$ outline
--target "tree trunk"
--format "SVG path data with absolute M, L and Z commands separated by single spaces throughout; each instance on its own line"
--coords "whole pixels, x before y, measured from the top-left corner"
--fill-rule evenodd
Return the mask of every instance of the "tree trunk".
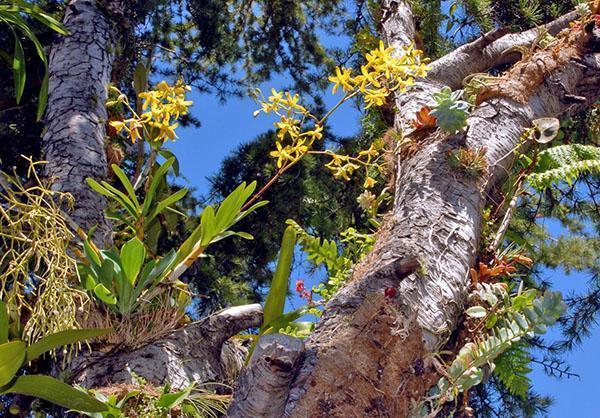
M 42 142 L 44 157 L 47 161 L 45 174 L 50 179 L 53 189 L 71 193 L 75 200 L 71 218 L 85 231 L 97 225 L 96 237 L 99 241 L 110 242 L 110 227 L 102 212 L 106 205 L 105 200 L 89 188 L 85 181 L 88 177 L 103 179 L 107 173 L 107 161 L 104 145 L 107 114 L 105 105 L 115 53 L 111 24 L 106 14 L 100 9 L 97 0 L 72 0 L 67 4 L 64 22 L 71 35 L 60 38 L 52 48 L 49 59 L 49 90 L 47 112 L 45 117 L 46 129 Z
M 430 77 L 395 99 L 397 111 L 395 125 L 416 143 L 416 151 L 398 151 L 394 209 L 379 233 L 375 249 L 355 270 L 352 280 L 328 304 L 314 332 L 306 342 L 306 349 L 297 374 L 291 385 L 284 410 L 254 416 L 319 417 L 349 417 L 353 416 L 404 417 L 409 415 L 413 402 L 421 400 L 440 376 L 429 359 L 445 345 L 458 325 L 470 288 L 469 269 L 476 261 L 482 227 L 482 214 L 490 190 L 505 179 L 524 130 L 537 118 L 565 115 L 592 105 L 600 95 L 600 59 L 597 29 L 581 31 L 574 42 L 582 47 L 557 68 L 553 68 L 539 56 L 532 56 L 530 68 L 526 58 L 520 63 L 523 73 L 509 81 L 532 89 L 525 104 L 499 94 L 480 104 L 470 115 L 466 132 L 456 135 L 446 135 L 438 131 L 421 138 L 412 131 L 410 122 L 421 107 L 433 103 L 431 95 L 445 85 L 457 88 L 464 77 L 508 61 L 501 53 L 510 46 L 532 44 L 535 32 L 503 36 L 503 31 L 495 31 L 433 63 Z M 384 40 L 397 50 L 414 37 L 414 25 L 408 1 L 385 1 L 382 27 Z M 485 176 L 472 177 L 448 164 L 449 151 L 465 146 L 474 149 L 485 148 L 489 168 Z M 252 385 L 268 376 L 269 370 L 264 368 L 262 376 L 251 368 L 245 374 L 253 374 L 254 381 L 240 380 L 245 385 Z M 555 33 L 567 25 L 572 15 L 553 22 L 549 27 Z M 279 404 L 268 390 L 253 395 L 259 398 L 271 398 L 271 403 Z M 397 289 L 396 298 L 386 298 L 383 291 L 390 286 Z M 541 82 L 533 86 L 527 83 L 536 75 L 534 71 L 541 71 Z M 232 411 L 245 401 L 236 394 Z M 252 364 L 260 364 L 260 359 L 252 358 Z

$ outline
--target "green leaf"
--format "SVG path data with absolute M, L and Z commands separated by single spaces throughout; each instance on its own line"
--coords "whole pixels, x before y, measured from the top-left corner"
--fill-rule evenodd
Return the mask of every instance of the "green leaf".
M 112 286 L 113 279 L 116 273 L 115 270 L 115 265 L 114 261 L 109 258 L 105 258 L 102 263 L 100 270 L 99 282 L 103 284 L 106 288 L 111 288 Z
M 49 79 L 48 70 L 46 65 L 46 72 L 43 79 L 38 97 L 38 107 L 36 117 L 36 121 L 41 121 L 44 115 L 47 104 L 48 93 Z
M 552 147 L 540 152 L 534 172 L 528 176 L 528 181 L 530 185 L 540 191 L 550 187 L 555 183 L 564 182 L 570 185 L 581 176 L 585 174 L 600 174 L 600 147 L 592 145 L 569 144 Z
M 244 211 L 239 213 L 234 222 L 235 223 L 236 223 L 243 219 L 259 208 L 265 206 L 269 204 L 269 201 L 264 200 L 266 201 L 261 201 L 256 203 Z
M 307 338 L 315 328 L 315 323 L 308 321 L 299 321 L 295 322 L 291 322 L 282 330 L 287 334 L 294 336 L 298 338 Z
M 25 60 L 23 48 L 21 43 L 19 39 L 15 33 L 15 41 L 13 61 L 12 69 L 13 69 L 14 84 L 15 96 L 17 104 L 20 103 L 25 86 L 26 79 Z
M 4 344 L 4 343 L 8 342 L 9 334 L 9 320 L 7 307 L 5 303 L 0 299 L 0 344 Z
M 109 191 L 92 178 L 88 178 L 87 177 L 86 182 L 93 190 L 102 195 L 106 197 L 110 197 L 112 199 L 116 199 L 117 196 Z
M 216 213 L 216 222 L 214 227 L 216 231 L 224 231 L 231 226 L 235 218 L 245 201 L 244 196 L 245 196 L 246 186 L 245 182 L 243 182 L 229 195 L 222 201 Z
M 241 208 L 255 189 L 256 187 L 256 181 L 247 186 L 243 183 L 234 190 L 220 205 L 216 215 L 214 208 L 210 206 L 205 207 L 202 213 L 200 223 L 178 249 L 175 265 L 179 265 L 183 262 L 191 262 L 190 257 L 192 253 L 199 248 L 206 247 L 210 244 L 230 236 L 237 235 L 248 240 L 251 235 L 241 232 L 228 231 L 227 229 L 256 209 L 267 204 L 268 202 L 258 202 L 246 211 L 240 212 Z
M 190 387 L 178 392 L 164 394 L 159 398 L 157 402 L 157 406 L 162 408 L 171 409 L 179 405 L 190 393 L 191 387 Z
M 207 246 L 217 234 L 216 227 L 216 219 L 215 212 L 213 207 L 209 205 L 203 211 L 201 217 L 201 233 L 200 246 Z
M 98 284 L 97 284 L 93 291 L 96 296 L 103 302 L 109 305 L 114 305 L 118 302 L 114 294 L 102 284 L 100 283 Z
M 248 240 L 252 240 L 254 239 L 253 235 L 250 234 L 245 232 L 234 232 L 234 234 L 244 239 Z
M 252 235 L 244 232 L 226 231 L 214 237 L 210 240 L 210 244 L 213 244 L 231 236 L 238 236 L 244 239 L 253 240 L 254 238 Z
M 276 332 L 283 328 L 285 328 L 289 325 L 294 321 L 300 318 L 304 313 L 304 309 L 299 309 L 286 313 L 274 319 L 266 325 L 265 323 L 264 334 Z
M 173 164 L 176 158 L 172 158 L 165 161 L 155 172 L 152 177 L 152 180 L 148 189 L 144 202 L 142 209 L 142 215 L 147 215 L 152 205 L 157 189 L 167 173 L 169 169 Z
M 498 315 L 494 313 L 492 313 L 487 319 L 485 324 L 488 329 L 492 329 L 496 324 L 498 319 Z
M 30 396 L 42 399 L 72 410 L 86 412 L 101 412 L 109 409 L 106 405 L 89 395 L 49 376 L 35 375 L 29 375 L 25 376 L 19 376 L 10 387 L 3 392 L 3 394 L 12 393 Z
M 61 331 L 47 336 L 28 346 L 26 350 L 26 362 L 32 361 L 45 353 L 57 348 L 83 341 L 95 337 L 105 335 L 113 331 L 110 329 L 92 328 L 94 329 L 77 329 Z
M 530 381 L 528 374 L 533 370 L 529 367 L 531 360 L 531 356 L 525 343 L 519 342 L 511 347 L 494 361 L 495 366 L 494 373 L 511 393 L 525 399 L 530 386 Z
M 291 269 L 293 254 L 296 242 L 296 233 L 293 227 L 287 227 L 283 236 L 279 257 L 269 293 L 265 302 L 262 330 L 268 324 L 283 314 L 284 307 L 288 289 L 288 283 Z
M 138 212 L 140 211 L 140 204 L 133 186 L 121 168 L 115 164 L 112 164 L 112 169 L 115 174 L 119 179 L 121 183 L 127 192 L 131 200 L 135 207 Z
M 125 276 L 133 286 L 139 274 L 145 258 L 145 249 L 143 243 L 138 238 L 134 237 L 123 245 L 120 253 L 121 263 Z
M 161 282 L 166 276 L 166 275 L 170 270 L 171 265 L 176 256 L 176 252 L 172 250 L 160 260 L 156 263 L 148 263 L 144 269 L 133 292 L 132 298 L 135 302 L 147 286 L 151 288 Z
M 127 195 L 114 187 L 107 182 L 103 180 L 101 183 L 103 187 L 114 194 L 113 200 L 115 200 L 126 210 L 134 217 L 136 217 L 140 214 L 136 206 Z
M 157 283 L 164 279 L 167 273 L 170 269 L 176 257 L 176 253 L 174 250 L 170 250 L 161 260 L 157 262 L 153 269 L 150 272 L 146 279 L 150 282 Z
M 450 6 L 449 11 L 449 15 L 452 16 L 454 15 L 458 7 L 458 4 L 455 2 Z
M 156 208 L 152 214 L 147 218 L 146 222 L 150 222 L 152 220 L 168 207 L 182 199 L 188 192 L 188 188 L 182 188 L 173 194 L 159 202 Z
M 175 176 L 179 176 L 180 170 L 179 162 L 174 153 L 168 150 L 162 149 L 159 152 L 160 155 L 167 160 L 169 159 L 173 159 L 173 166 L 172 164 L 173 171 Z
M 40 92 L 37 116 L 38 122 L 43 115 L 47 101 L 48 81 L 48 69 L 47 60 L 42 45 L 29 27 L 27 22 L 17 13 L 9 12 L 5 9 L 4 10 L 0 9 L 0 19 L 6 21 L 9 25 L 12 24 L 19 28 L 29 39 L 34 45 L 41 61 L 43 62 L 45 70 L 45 75 Z M 45 24 L 49 23 L 52 25 L 57 24 L 61 26 L 58 22 L 48 16 L 38 13 L 33 15 L 37 20 L 43 19 Z
M 148 72 L 143 63 L 139 61 L 136 66 L 133 77 L 134 89 L 137 95 L 138 94 L 146 91 L 148 87 Z
M 118 408 L 122 408 L 128 400 L 139 395 L 141 393 L 143 393 L 139 390 L 133 390 L 131 391 L 130 391 L 119 400 L 116 405 Z
M 95 287 L 96 287 L 97 283 L 94 279 L 91 274 L 86 274 L 85 276 L 84 274 L 83 284 L 84 288 L 88 291 L 93 292 Z
M 445 33 L 449 33 L 454 26 L 455 22 L 451 19 L 448 19 L 446 25 L 445 29 Z
M 12 381 L 18 371 L 22 366 L 24 362 L 26 353 L 26 345 L 23 341 L 18 340 L 9 342 L 0 345 L 0 388 Z
M 467 102 L 460 100 L 463 94 L 463 90 L 453 91 L 448 87 L 444 87 L 440 92 L 432 94 L 436 103 L 429 114 L 436 117 L 438 126 L 444 131 L 450 134 L 454 134 L 459 131 L 463 130 L 467 123 L 468 114 L 470 106 Z
M 28 14 L 41 23 L 49 28 L 62 35 L 68 35 L 69 33 L 65 26 L 61 23 L 48 14 L 43 11 L 38 5 L 32 4 L 22 0 L 11 0 L 12 6 L 17 6 L 24 12 Z

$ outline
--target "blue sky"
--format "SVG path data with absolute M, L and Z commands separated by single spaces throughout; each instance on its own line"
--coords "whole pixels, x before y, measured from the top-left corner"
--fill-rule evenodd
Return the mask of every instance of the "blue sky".
M 255 118 L 251 115 L 257 107 L 255 102 L 248 98 L 232 98 L 222 105 L 215 97 L 208 94 L 197 94 L 192 92 L 191 98 L 194 102 L 192 113 L 201 120 L 202 126 L 198 128 L 183 128 L 178 131 L 179 140 L 169 146 L 179 159 L 182 173 L 199 194 L 207 192 L 209 185 L 207 178 L 218 171 L 221 161 L 226 157 L 238 146 L 272 127 L 273 120 L 264 115 Z M 582 345 L 567 356 L 573 371 L 580 375 L 580 379 L 575 378 L 559 380 L 547 376 L 537 367 L 532 374 L 536 390 L 541 393 L 551 395 L 555 401 L 549 416 L 555 418 L 587 418 L 600 417 L 595 397 L 599 392 L 595 382 L 600 371 L 597 358 L 600 345 L 600 336 L 596 329 L 592 337 L 584 341 Z M 341 136 L 349 136 L 358 132 L 360 113 L 347 104 L 336 113 L 329 123 L 334 133 Z M 551 278 L 556 288 L 566 294 L 576 290 L 584 291 L 588 278 L 581 274 L 567 276 L 561 271 L 545 271 L 546 278 Z M 266 93 L 271 87 L 280 88 L 287 84 L 288 80 L 284 77 L 279 77 L 261 86 Z M 306 278 L 305 272 L 296 270 L 291 276 L 291 287 L 298 277 Z M 557 235 L 564 233 L 559 227 L 552 226 L 553 233 Z M 328 91 L 326 102 L 331 105 L 335 100 Z M 301 305 L 297 299 L 290 302 L 296 305 Z M 550 331 L 549 336 L 556 335 L 556 331 Z

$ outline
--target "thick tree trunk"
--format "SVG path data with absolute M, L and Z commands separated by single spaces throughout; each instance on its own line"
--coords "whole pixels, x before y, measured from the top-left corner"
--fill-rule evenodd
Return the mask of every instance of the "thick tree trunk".
M 75 205 L 71 215 L 72 219 L 86 231 L 94 226 L 98 227 L 96 237 L 101 241 L 110 242 L 110 227 L 102 212 L 106 205 L 104 199 L 89 188 L 85 181 L 86 177 L 103 178 L 107 175 L 107 162 L 104 144 L 107 115 L 105 104 L 115 53 L 111 24 L 96 0 L 71 0 L 67 5 L 64 22 L 71 35 L 60 38 L 52 48 L 49 59 L 49 91 L 45 133 L 43 137 L 43 151 L 46 164 L 46 176 L 50 178 L 54 189 L 71 193 L 75 199 Z
M 411 138 L 419 143 L 410 155 L 400 151 L 397 156 L 397 177 L 394 209 L 380 232 L 375 251 L 356 268 L 351 282 L 330 301 L 315 331 L 308 340 L 298 373 L 291 385 L 285 410 L 255 416 L 317 417 L 342 417 L 359 416 L 404 417 L 409 415 L 412 402 L 422 399 L 439 377 L 428 356 L 442 348 L 456 328 L 467 298 L 470 284 L 468 271 L 476 259 L 482 224 L 482 212 L 487 201 L 487 192 L 504 179 L 513 159 L 512 152 L 519 144 L 524 131 L 537 118 L 564 115 L 592 105 L 600 94 L 600 57 L 597 39 L 586 44 L 597 48 L 574 56 L 550 73 L 544 72 L 545 81 L 533 89 L 526 105 L 505 97 L 492 98 L 478 106 L 470 116 L 466 133 L 451 136 L 436 132 L 420 139 L 416 135 Z M 432 104 L 431 94 L 447 84 L 457 88 L 461 79 L 470 74 L 487 70 L 498 62 L 508 60 L 501 53 L 507 46 L 532 43 L 532 32 L 503 37 L 501 32 L 495 32 L 433 63 L 432 78 L 420 82 L 410 91 L 397 97 L 396 129 L 403 129 L 404 136 L 411 135 L 410 123 L 421 106 Z M 387 0 L 382 24 L 384 39 L 397 49 L 414 36 L 414 26 L 408 2 Z M 486 148 L 489 168 L 487 175 L 475 178 L 448 165 L 448 152 L 464 145 L 473 149 Z M 397 296 L 391 299 L 384 297 L 384 290 L 389 287 L 397 288 Z M 552 23 L 555 33 L 567 24 L 568 18 Z M 255 372 L 255 382 L 241 381 L 250 386 L 264 377 Z M 270 397 L 266 391 L 254 396 Z M 236 396 L 234 406 L 243 400 Z M 486 57 L 484 64 L 476 57 Z

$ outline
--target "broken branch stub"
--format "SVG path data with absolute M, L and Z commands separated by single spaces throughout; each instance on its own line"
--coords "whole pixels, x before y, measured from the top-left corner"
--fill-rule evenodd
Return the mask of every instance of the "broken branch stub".
M 247 368 L 243 370 L 239 378 L 238 387 L 235 391 L 233 400 L 228 412 L 228 417 L 232 418 L 255 417 L 279 417 L 283 415 L 291 382 L 295 374 L 296 367 L 304 351 L 304 341 L 284 334 L 268 334 L 260 338 L 253 355 Z

